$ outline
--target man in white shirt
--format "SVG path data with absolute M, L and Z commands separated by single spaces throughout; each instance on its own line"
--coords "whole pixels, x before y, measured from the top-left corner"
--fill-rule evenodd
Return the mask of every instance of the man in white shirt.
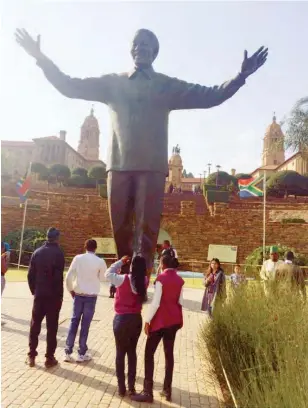
M 70 362 L 73 361 L 72 355 L 75 340 L 81 318 L 81 328 L 79 338 L 79 345 L 77 362 L 82 362 L 91 360 L 91 356 L 88 352 L 87 342 L 88 334 L 91 322 L 95 311 L 95 307 L 100 288 L 100 282 L 103 281 L 104 275 L 107 269 L 107 265 L 103 259 L 96 256 L 95 252 L 97 248 L 97 241 L 90 239 L 85 242 L 86 253 L 75 256 L 66 275 L 66 285 L 67 289 L 71 294 L 74 300 L 73 307 L 73 314 L 66 342 L 65 355 L 64 361 Z
M 269 295 L 269 285 L 275 281 L 276 271 L 279 265 L 281 265 L 285 263 L 281 260 L 279 260 L 279 256 L 278 249 L 275 245 L 270 248 L 270 259 L 266 260 L 263 264 L 260 272 L 260 276 L 264 283 L 264 288 L 266 296 L 267 295 Z

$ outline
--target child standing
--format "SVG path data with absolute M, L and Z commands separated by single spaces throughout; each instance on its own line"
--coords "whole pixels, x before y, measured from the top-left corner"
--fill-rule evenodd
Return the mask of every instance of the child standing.
M 235 265 L 233 274 L 230 276 L 231 282 L 231 286 L 234 290 L 241 286 L 243 284 L 247 283 L 245 275 L 242 272 L 241 274 L 241 269 L 239 264 L 238 264 L 236 265 Z

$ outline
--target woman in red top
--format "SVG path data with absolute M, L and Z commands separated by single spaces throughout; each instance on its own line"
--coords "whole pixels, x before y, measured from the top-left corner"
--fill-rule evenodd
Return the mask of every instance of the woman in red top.
M 145 350 L 145 373 L 144 386 L 143 390 L 140 394 L 132 396 L 132 400 L 140 402 L 153 402 L 153 388 L 154 356 L 155 352 L 161 340 L 163 340 L 165 359 L 165 377 L 162 395 L 166 397 L 167 401 L 171 401 L 172 383 L 174 363 L 174 356 L 173 352 L 176 333 L 183 325 L 182 304 L 183 306 L 183 289 L 184 281 L 177 273 L 175 266 L 175 259 L 165 254 L 161 259 L 160 264 L 163 272 L 156 278 L 155 290 L 152 302 L 149 307 L 145 325 L 145 332 L 148 337 Z
M 113 327 L 116 345 L 116 373 L 118 381 L 118 392 L 119 396 L 124 397 L 126 393 L 125 376 L 124 370 L 125 368 L 125 359 L 126 353 L 128 360 L 128 391 L 130 396 L 135 395 L 135 385 L 137 360 L 136 349 L 138 341 L 142 328 L 142 320 L 141 315 L 142 305 L 146 298 L 146 262 L 144 258 L 140 256 L 136 256 L 133 260 L 131 266 L 131 273 L 120 274 L 121 270 L 129 272 L 130 257 L 124 256 L 121 260 L 114 263 L 106 272 L 105 277 L 116 287 L 115 306 L 115 315 L 113 323 Z

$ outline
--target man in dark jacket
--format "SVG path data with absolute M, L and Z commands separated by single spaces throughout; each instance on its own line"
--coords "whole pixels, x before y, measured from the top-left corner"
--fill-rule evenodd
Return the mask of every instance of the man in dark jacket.
M 47 336 L 47 347 L 45 364 L 46 368 L 50 368 L 54 366 L 58 363 L 54 356 L 57 345 L 57 336 L 59 315 L 63 299 L 63 275 L 65 263 L 64 255 L 58 244 L 60 233 L 56 228 L 50 228 L 47 232 L 47 242 L 41 247 L 36 250 L 32 255 L 28 272 L 28 282 L 31 293 L 34 295 L 34 299 L 30 329 L 29 342 L 29 350 L 27 363 L 32 367 L 35 365 L 35 358 L 37 355 L 38 338 L 41 330 L 41 323 L 46 316 Z

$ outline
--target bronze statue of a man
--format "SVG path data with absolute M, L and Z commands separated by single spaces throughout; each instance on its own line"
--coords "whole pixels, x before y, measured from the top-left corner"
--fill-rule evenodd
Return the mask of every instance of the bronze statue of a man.
M 154 71 L 152 64 L 158 54 L 159 44 L 157 37 L 151 31 L 144 29 L 137 31 L 132 43 L 131 52 L 134 62 L 134 68 L 129 72 L 105 75 L 97 78 L 72 78 L 59 70 L 56 65 L 40 51 L 40 36 L 35 40 L 23 29 L 16 32 L 16 40 L 37 62 L 47 78 L 55 88 L 67 97 L 105 103 L 109 107 L 112 124 L 112 131 L 107 159 L 109 210 L 114 237 L 119 258 L 125 255 L 141 254 L 146 258 L 148 267 L 152 268 L 153 254 L 157 240 L 162 212 L 165 181 L 168 171 L 168 122 L 169 114 L 172 110 L 189 109 L 204 109 L 219 105 L 234 95 L 245 82 L 246 78 L 263 65 L 266 60 L 268 50 L 262 47 L 249 58 L 246 50 L 240 73 L 233 79 L 219 86 L 209 87 L 185 82 Z

